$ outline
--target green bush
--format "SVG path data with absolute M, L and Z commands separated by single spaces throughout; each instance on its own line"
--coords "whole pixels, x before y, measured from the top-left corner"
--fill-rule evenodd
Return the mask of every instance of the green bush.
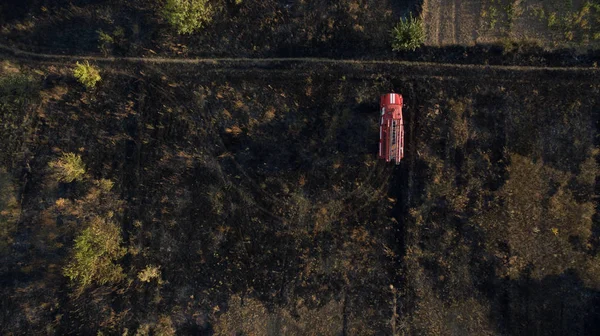
M 167 0 L 161 12 L 163 17 L 172 27 L 176 29 L 179 34 L 190 34 L 202 28 L 212 20 L 213 10 L 212 6 L 208 2 L 208 0 Z
M 53 169 L 53 173 L 55 177 L 58 181 L 63 182 L 69 183 L 78 180 L 82 180 L 86 172 L 86 168 L 80 156 L 73 153 L 64 153 L 61 157 L 49 163 L 49 167 Z
M 75 240 L 75 244 L 72 261 L 65 267 L 64 272 L 65 276 L 69 277 L 71 281 L 75 281 L 83 288 L 95 283 L 100 285 L 118 282 L 124 278 L 122 267 L 116 262 L 126 254 L 126 249 L 122 247 L 121 229 L 115 223 L 106 221 L 100 217 L 94 217 L 89 227 L 84 230 Z
M 73 71 L 75 76 L 81 84 L 87 87 L 85 88 L 91 89 L 95 87 L 97 83 L 101 80 L 101 77 L 98 69 L 86 61 L 84 64 L 77 62 L 75 67 Z
M 125 37 L 125 30 L 121 27 L 116 27 L 113 31 L 112 35 L 102 30 L 97 30 L 98 36 L 98 46 L 99 48 L 105 56 L 109 54 L 114 47 L 123 47 L 126 42 Z
M 407 50 L 414 51 L 425 42 L 425 34 L 424 25 L 421 19 L 413 17 L 411 13 L 409 18 L 402 18 L 398 24 L 392 29 L 392 47 L 393 51 L 402 51 Z

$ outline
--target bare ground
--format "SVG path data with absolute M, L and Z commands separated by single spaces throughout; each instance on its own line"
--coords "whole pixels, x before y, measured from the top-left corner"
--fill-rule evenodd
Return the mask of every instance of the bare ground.
M 593 210 L 598 102 L 598 69 L 460 65 L 385 61 L 343 61 L 327 59 L 194 59 L 94 58 L 104 77 L 96 91 L 87 92 L 71 78 L 70 65 L 82 57 L 39 55 L 8 50 L 8 56 L 42 74 L 44 102 L 30 113 L 36 116 L 31 138 L 11 156 L 11 171 L 21 172 L 26 151 L 30 168 L 23 206 L 25 217 L 13 238 L 17 242 L 3 264 L 1 332 L 37 334 L 49 326 L 59 333 L 121 333 L 149 326 L 156 335 L 167 324 L 180 333 L 240 332 L 262 335 L 292 330 L 294 334 L 390 334 L 394 328 L 407 334 L 541 334 L 548 330 L 571 335 L 589 334 L 598 324 L 598 255 L 586 246 L 599 246 L 590 232 L 595 226 L 589 217 L 581 218 L 579 209 Z M 59 150 L 80 151 L 92 175 L 112 179 L 126 209 L 121 221 L 132 253 L 122 262 L 132 283 L 98 286 L 76 298 L 60 270 L 79 226 L 67 230 L 55 211 L 58 198 L 81 200 L 86 186 L 54 188 L 44 169 Z M 406 97 L 407 155 L 405 164 L 396 168 L 376 161 L 376 97 L 386 91 L 400 92 Z M 137 281 L 137 272 L 150 264 L 160 265 L 165 285 Z M 554 214 L 529 219 L 530 208 Z M 392 301 L 400 316 L 392 324 Z M 35 307 L 55 307 L 41 312 Z
M 422 15 L 425 23 L 425 27 L 427 38 L 426 44 L 433 46 L 464 45 L 474 45 L 479 37 L 478 31 L 480 23 L 480 1 L 466 0 L 467 1 L 453 0 L 446 1 L 442 0 L 425 0 L 423 3 L 423 10 Z
M 423 0 L 422 15 L 424 20 L 428 37 L 425 45 L 440 47 L 454 45 L 471 46 L 478 43 L 491 44 L 501 44 L 507 41 L 524 41 L 533 42 L 550 49 L 573 48 L 581 52 L 596 48 L 600 45 L 598 19 L 599 11 L 581 1 L 568 2 L 554 1 L 541 2 L 534 0 L 490 0 L 478 1 L 468 0 L 464 1 L 454 0 Z

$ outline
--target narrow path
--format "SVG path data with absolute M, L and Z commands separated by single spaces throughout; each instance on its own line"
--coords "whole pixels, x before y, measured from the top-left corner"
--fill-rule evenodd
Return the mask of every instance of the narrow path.
M 155 64 L 203 64 L 221 66 L 226 68 L 228 64 L 235 65 L 263 65 L 273 63 L 339 65 L 395 65 L 417 67 L 427 67 L 442 70 L 468 70 L 485 69 L 519 71 L 540 71 L 557 73 L 592 72 L 600 73 L 600 69 L 591 67 L 547 67 L 503 65 L 460 64 L 425 62 L 416 62 L 397 60 L 357 60 L 322 58 L 300 58 L 296 57 L 290 58 L 284 58 L 280 57 L 272 58 L 180 58 L 154 57 L 104 57 L 93 55 L 88 56 L 82 55 L 61 55 L 37 53 L 20 50 L 0 43 L 0 54 L 12 56 L 13 59 L 32 60 L 63 63 L 87 60 L 99 63 L 114 63 L 121 62 Z

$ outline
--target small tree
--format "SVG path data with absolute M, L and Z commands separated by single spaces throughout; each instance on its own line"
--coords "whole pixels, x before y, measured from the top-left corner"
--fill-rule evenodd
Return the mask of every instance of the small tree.
M 78 80 L 82 84 L 87 88 L 90 89 L 94 88 L 101 79 L 98 69 L 92 65 L 87 61 L 84 64 L 77 62 L 75 67 L 73 71 L 74 75 Z
M 176 29 L 179 34 L 190 34 L 202 28 L 212 20 L 213 10 L 212 6 L 208 2 L 208 0 L 167 0 L 161 12 L 163 17 L 172 27 Z
M 392 29 L 392 47 L 393 51 L 402 51 L 407 50 L 414 51 L 425 42 L 425 35 L 424 26 L 422 20 L 418 18 L 414 18 L 411 12 L 409 18 L 402 18 L 398 24 Z
M 49 163 L 49 167 L 53 169 L 53 173 L 55 177 L 58 181 L 63 182 L 69 183 L 78 180 L 82 180 L 85 174 L 86 170 L 85 165 L 82 160 L 80 156 L 73 153 L 64 153 L 61 157 Z

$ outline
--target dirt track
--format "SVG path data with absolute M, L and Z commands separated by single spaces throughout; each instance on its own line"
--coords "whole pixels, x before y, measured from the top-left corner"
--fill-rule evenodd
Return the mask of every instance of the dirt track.
M 414 62 L 398 60 L 356 60 L 321 58 L 187 58 L 141 57 L 103 57 L 94 55 L 86 56 L 43 54 L 24 51 L 8 46 L 0 44 L 0 54 L 10 55 L 14 58 L 24 60 L 33 60 L 51 62 L 73 62 L 83 60 L 87 60 L 102 63 L 126 62 L 131 63 L 164 64 L 199 64 L 216 65 L 224 68 L 230 66 L 274 65 L 278 63 L 285 64 L 306 65 L 310 64 L 331 65 L 374 66 L 378 65 L 405 66 L 420 68 L 428 68 L 434 70 L 439 70 L 440 75 L 444 72 L 450 70 L 484 70 L 515 71 L 524 72 L 531 71 L 547 73 L 574 73 L 599 74 L 600 69 L 592 67 L 547 67 L 503 65 L 458 64 L 425 62 Z

